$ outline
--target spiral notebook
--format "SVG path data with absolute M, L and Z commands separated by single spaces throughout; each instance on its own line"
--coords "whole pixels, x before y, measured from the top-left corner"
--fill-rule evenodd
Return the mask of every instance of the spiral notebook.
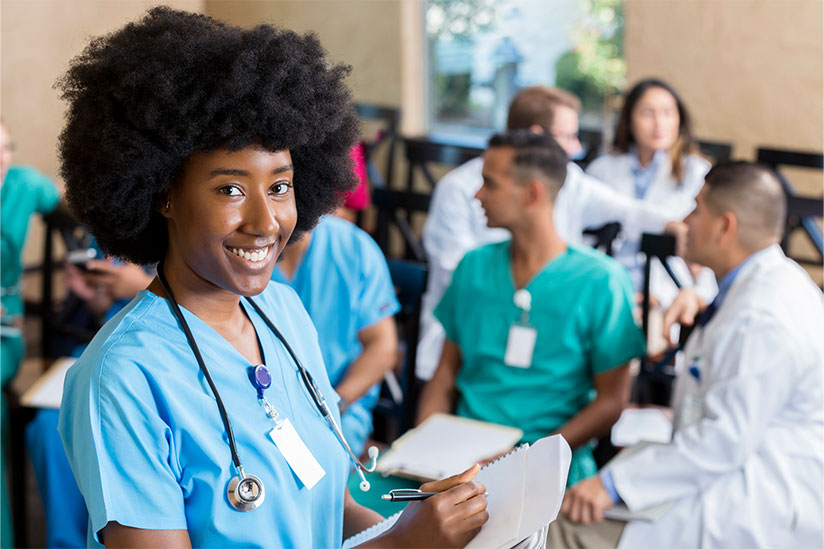
M 562 502 L 572 452 L 561 434 L 540 439 L 532 445 L 521 445 L 507 454 L 482 468 L 476 479 L 486 485 L 489 519 L 480 532 L 466 547 L 472 548 L 503 548 L 512 546 L 541 529 L 556 518 Z M 385 520 L 347 539 L 343 545 L 344 549 L 354 547 L 385 532 L 396 522 L 402 512 L 398 512 Z

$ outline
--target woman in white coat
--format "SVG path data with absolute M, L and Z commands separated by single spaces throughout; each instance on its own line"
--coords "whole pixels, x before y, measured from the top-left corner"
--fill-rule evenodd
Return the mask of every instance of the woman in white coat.
M 600 156 L 588 167 L 587 172 L 623 194 L 655 205 L 675 219 L 681 219 L 693 209 L 695 197 L 701 188 L 710 164 L 698 154 L 692 133 L 690 116 L 684 103 L 670 85 L 658 79 L 647 79 L 639 82 L 628 92 L 619 120 L 613 145 L 614 152 Z M 616 252 L 616 258 L 630 270 L 636 289 L 641 290 L 643 283 L 643 258 L 639 256 L 640 234 L 627 234 L 625 242 Z M 676 295 L 677 289 L 661 268 L 653 271 L 652 287 L 654 296 L 666 307 Z M 705 270 L 697 275 L 699 295 L 710 300 L 717 290 L 712 274 Z M 687 285 L 693 285 L 693 275 L 683 261 L 671 257 L 670 263 L 681 281 Z

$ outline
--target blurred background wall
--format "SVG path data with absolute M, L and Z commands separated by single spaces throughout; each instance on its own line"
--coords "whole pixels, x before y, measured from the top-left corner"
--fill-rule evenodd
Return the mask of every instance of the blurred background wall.
M 624 0 L 627 83 L 655 74 L 669 81 L 680 91 L 692 112 L 698 137 L 733 142 L 735 157 L 752 158 L 756 145 L 769 145 L 820 152 L 824 146 L 823 122 L 824 116 L 824 3 L 820 0 Z M 351 83 L 355 100 L 402 107 L 405 134 L 425 133 L 425 59 L 422 0 L 173 0 L 165 3 L 176 7 L 201 12 L 243 27 L 268 22 L 299 31 L 315 30 L 333 60 L 352 65 Z M 139 16 L 155 2 L 133 0 L 1 0 L 0 5 L 0 111 L 16 142 L 15 162 L 30 164 L 52 177 L 58 177 L 56 147 L 64 107 L 52 85 L 91 36 L 110 31 Z M 35 226 L 25 260 L 28 264 L 38 262 L 35 250 L 41 247 Z M 809 177 L 803 184 L 803 191 L 821 195 L 821 177 Z

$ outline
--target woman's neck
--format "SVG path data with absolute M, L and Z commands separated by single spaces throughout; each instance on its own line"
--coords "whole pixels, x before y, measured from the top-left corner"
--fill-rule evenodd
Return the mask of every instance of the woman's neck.
M 636 148 L 636 152 L 639 163 L 641 167 L 645 167 L 653 161 L 656 151 L 657 150 L 646 147 L 638 146 Z

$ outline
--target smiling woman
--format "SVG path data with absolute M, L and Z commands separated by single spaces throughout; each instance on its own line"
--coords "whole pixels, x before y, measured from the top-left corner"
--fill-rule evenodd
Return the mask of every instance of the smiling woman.
M 347 68 L 328 64 L 317 39 L 263 25 L 246 31 L 203 16 L 156 7 L 142 20 L 90 44 L 61 82 L 69 108 L 67 125 L 61 137 L 62 170 L 70 203 L 107 253 L 141 264 L 159 262 L 157 278 L 100 331 L 67 375 L 58 430 L 90 515 L 90 546 L 221 546 L 336 547 L 343 538 L 377 522 L 380 516 L 356 504 L 346 488 L 351 452 L 340 431 L 337 398 L 326 374 L 314 327 L 295 292 L 270 280 L 276 261 L 291 238 L 313 227 L 321 214 L 333 210 L 353 184 L 348 150 L 358 135 L 357 120 L 343 81 Z M 408 506 L 400 520 L 374 545 L 465 546 L 487 519 L 483 485 L 471 482 L 477 467 L 461 475 L 423 487 L 441 494 Z

